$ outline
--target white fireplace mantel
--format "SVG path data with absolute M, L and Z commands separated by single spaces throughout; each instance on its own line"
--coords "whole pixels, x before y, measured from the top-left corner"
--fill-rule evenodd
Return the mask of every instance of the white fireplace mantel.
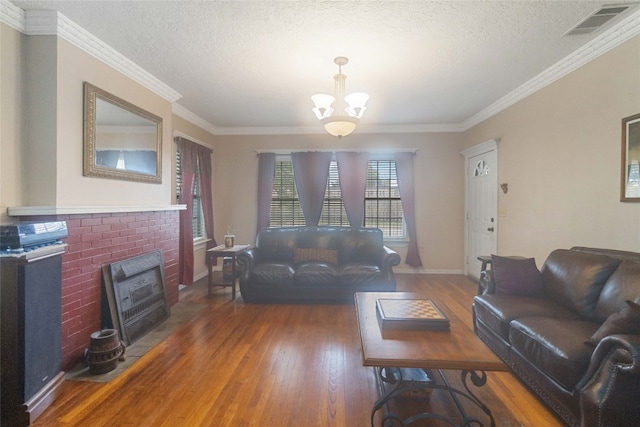
M 32 216 L 55 215 L 68 215 L 91 214 L 117 213 L 143 212 L 185 210 L 187 205 L 181 204 L 174 205 L 156 205 L 134 206 L 29 206 L 7 207 L 7 215 L 13 217 Z

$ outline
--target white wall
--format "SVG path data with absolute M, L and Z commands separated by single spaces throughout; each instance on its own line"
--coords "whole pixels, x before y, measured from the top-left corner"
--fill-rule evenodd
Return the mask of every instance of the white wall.
M 6 207 L 37 206 L 69 207 L 86 206 L 162 206 L 172 204 L 173 155 L 171 138 L 172 130 L 171 103 L 59 37 L 53 36 L 26 36 L 4 24 L 0 24 L 2 33 L 2 70 L 0 77 L 2 92 L 2 132 L 0 165 L 2 180 L 0 190 L 1 222 L 14 221 L 6 215 Z M 83 84 L 85 80 L 152 113 L 163 118 L 163 145 L 168 148 L 162 154 L 162 185 L 87 177 L 83 177 Z
M 504 215 L 499 218 L 498 253 L 535 256 L 541 262 L 553 248 L 585 245 L 640 251 L 640 204 L 619 202 L 621 118 L 640 113 L 640 37 L 636 37 L 520 102 L 462 134 L 354 134 L 340 140 L 324 135 L 244 136 L 213 136 L 187 123 L 174 126 L 213 146 L 214 210 L 217 240 L 221 242 L 227 225 L 236 230 L 237 241 L 251 243 L 255 240 L 257 161 L 256 150 L 376 149 L 416 148 L 416 206 L 418 222 L 418 241 L 425 272 L 463 271 L 464 237 L 464 163 L 459 151 L 492 138 L 499 139 L 499 181 L 509 183 L 509 194 L 499 193 L 499 204 Z M 58 206 L 93 205 L 162 205 L 174 203 L 173 119 L 169 102 L 61 39 L 50 36 L 25 36 L 1 23 L 2 69 L 0 80 L 2 115 L 0 173 L 0 221 L 7 222 L 6 206 L 54 204 Z M 163 185 L 82 177 L 82 82 L 86 80 L 163 118 Z M 43 80 L 27 90 L 27 80 L 35 76 Z M 35 148 L 46 156 L 26 158 Z M 404 258 L 406 248 L 396 247 Z
M 214 210 L 217 240 L 221 242 L 227 225 L 236 230 L 236 241 L 240 243 L 254 243 L 257 218 L 257 178 L 258 160 L 256 150 L 342 150 L 346 149 L 363 150 L 387 150 L 392 153 L 399 149 L 417 149 L 415 160 L 416 200 L 418 243 L 424 267 L 421 271 L 442 272 L 463 272 L 463 235 L 464 231 L 463 212 L 464 177 L 461 173 L 465 161 L 460 154 L 462 134 L 358 134 L 357 132 L 340 140 L 326 135 L 218 136 L 214 145 Z M 407 246 L 391 246 L 400 253 L 404 261 Z M 411 268 L 402 263 L 395 271 Z
M 504 215 L 499 217 L 498 252 L 504 255 L 535 256 L 539 267 L 552 249 L 576 246 L 591 246 L 640 251 L 640 203 L 620 203 L 621 119 L 640 112 L 640 37 L 636 37 L 473 128 L 464 134 L 465 148 L 495 137 L 499 142 L 499 183 L 509 183 L 509 193 L 499 192 L 499 205 Z
M 25 194 L 26 184 L 21 174 L 22 168 L 15 165 L 23 165 L 25 153 L 24 147 L 18 142 L 26 139 L 26 127 L 23 118 L 23 111 L 26 100 L 24 91 L 25 83 L 25 57 L 23 53 L 27 37 L 0 22 L 0 96 L 0 223 L 6 223 L 10 221 L 6 214 L 6 207 L 13 205 L 21 205 Z
M 58 72 L 57 85 L 57 182 L 56 204 L 60 206 L 90 205 L 167 205 L 175 203 L 172 199 L 171 183 L 174 172 L 171 166 L 174 155 L 172 148 L 172 115 L 170 102 L 140 85 L 122 74 L 62 39 L 58 39 L 57 48 L 57 68 Z M 162 184 L 140 183 L 83 176 L 83 84 L 84 80 L 145 110 L 162 118 L 163 123 Z
M 56 133 L 57 129 L 57 78 L 58 74 L 56 66 L 57 46 L 57 38 L 53 36 L 31 36 L 26 38 L 26 47 L 24 53 L 26 57 L 25 74 L 26 104 L 21 116 L 26 128 L 25 139 L 19 142 L 25 154 L 21 170 L 21 179 L 26 185 L 26 191 L 24 197 L 25 204 L 32 205 L 56 205 L 57 181 L 56 175 L 57 167 Z

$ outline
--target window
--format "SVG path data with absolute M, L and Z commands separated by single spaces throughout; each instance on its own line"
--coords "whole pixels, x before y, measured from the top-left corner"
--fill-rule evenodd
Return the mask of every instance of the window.
M 193 240 L 200 239 L 205 237 L 204 224 L 204 218 L 201 200 L 199 172 L 197 167 L 192 191 L 193 197 L 193 215 L 192 220 Z M 179 146 L 176 151 L 176 200 L 179 204 L 179 197 L 182 185 L 181 178 L 181 159 Z
M 402 238 L 406 237 L 402 207 L 395 167 L 395 160 L 370 160 L 368 165 L 367 182 L 365 198 L 365 209 L 364 226 L 380 228 L 386 238 Z M 290 158 L 276 160 L 274 185 L 272 196 L 269 227 L 296 226 L 306 225 L 295 186 L 292 163 Z M 330 164 L 329 174 L 319 225 L 349 226 L 348 220 L 341 195 L 337 162 L 333 159 Z
M 298 226 L 306 225 L 294 183 L 292 160 L 287 161 L 276 161 L 274 182 L 270 215 L 269 227 Z
M 196 169 L 193 190 L 193 215 L 192 219 L 193 239 L 205 238 L 204 229 L 204 218 L 201 199 L 200 180 L 199 171 L 200 170 Z
M 404 224 L 404 220 L 401 200 L 397 178 L 395 160 L 370 160 L 368 166 L 367 183 L 365 195 L 365 206 L 364 225 L 368 227 L 374 227 L 382 229 L 385 237 L 402 238 L 406 236 Z

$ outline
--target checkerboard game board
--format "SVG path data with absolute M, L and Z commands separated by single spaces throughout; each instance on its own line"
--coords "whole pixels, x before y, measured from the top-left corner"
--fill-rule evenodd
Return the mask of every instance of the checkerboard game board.
M 402 299 L 378 298 L 376 301 L 378 318 L 382 328 L 397 329 L 427 329 L 444 330 L 449 329 L 449 320 L 439 308 L 429 299 Z

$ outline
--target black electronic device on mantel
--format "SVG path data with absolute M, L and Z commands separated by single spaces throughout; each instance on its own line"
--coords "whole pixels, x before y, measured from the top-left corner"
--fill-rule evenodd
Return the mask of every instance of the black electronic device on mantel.
M 0 225 L 0 250 L 16 249 L 49 244 L 60 240 L 68 236 L 67 226 L 65 221 L 54 221 L 52 222 L 30 223 L 22 223 L 10 225 Z

